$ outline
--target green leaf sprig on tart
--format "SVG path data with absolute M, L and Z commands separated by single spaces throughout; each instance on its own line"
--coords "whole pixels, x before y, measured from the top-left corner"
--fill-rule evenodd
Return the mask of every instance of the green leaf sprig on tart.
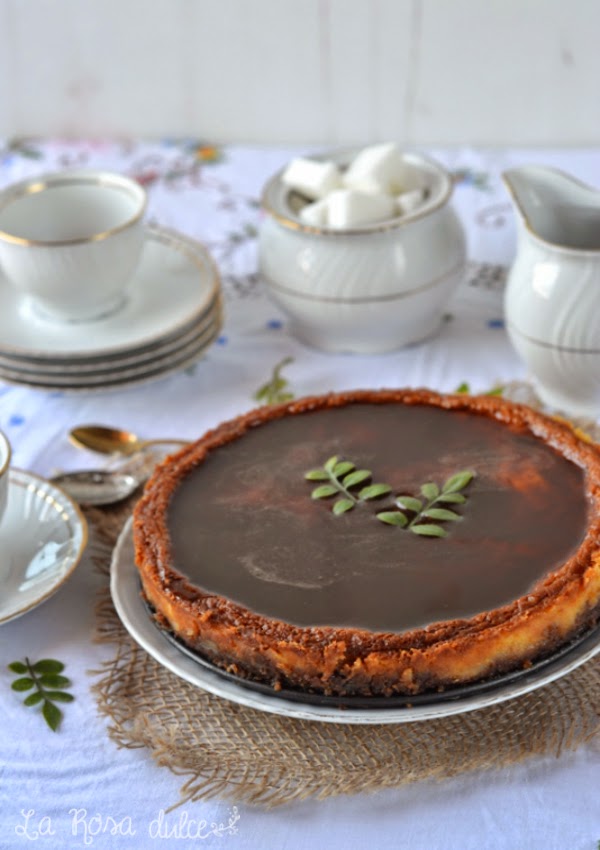
M 405 528 L 418 535 L 429 537 L 446 537 L 448 532 L 438 523 L 459 521 L 463 518 L 453 510 L 448 508 L 449 504 L 456 505 L 463 504 L 468 500 L 461 491 L 465 489 L 474 477 L 474 472 L 463 470 L 450 477 L 441 488 L 435 482 L 427 482 L 420 487 L 421 499 L 407 495 L 396 496 L 395 503 L 398 510 L 379 512 L 376 517 L 384 523 Z M 429 522 L 435 519 L 435 523 Z
M 339 515 L 350 511 L 358 504 L 381 496 L 390 493 L 392 488 L 388 484 L 377 483 L 365 484 L 372 476 L 371 471 L 366 469 L 357 469 L 352 462 L 341 460 L 336 456 L 329 458 L 321 468 L 311 470 L 304 475 L 307 480 L 326 482 L 315 488 L 310 495 L 314 499 L 325 499 L 336 495 L 340 496 L 333 505 L 332 510 L 334 514 Z M 364 485 L 358 492 L 356 488 L 360 485 Z
M 421 498 L 409 495 L 397 495 L 394 501 L 394 508 L 379 512 L 375 515 L 382 523 L 408 530 L 420 536 L 431 537 L 445 537 L 448 533 L 439 523 L 460 521 L 462 517 L 447 505 L 464 505 L 468 499 L 462 492 L 474 478 L 474 471 L 462 470 L 451 476 L 441 487 L 433 482 L 427 482 L 420 487 Z M 322 466 L 305 473 L 305 479 L 321 483 L 311 492 L 311 499 L 320 500 L 338 496 L 332 507 L 332 512 L 337 516 L 352 510 L 358 505 L 391 493 L 393 487 L 384 483 L 366 483 L 373 477 L 370 469 L 357 469 L 354 463 L 332 456 Z

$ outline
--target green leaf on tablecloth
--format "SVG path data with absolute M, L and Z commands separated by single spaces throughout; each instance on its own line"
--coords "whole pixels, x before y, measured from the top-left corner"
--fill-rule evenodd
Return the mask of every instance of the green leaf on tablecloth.
M 35 683 L 33 679 L 27 677 L 25 678 L 20 678 L 16 680 L 12 683 L 11 688 L 15 691 L 21 692 L 29 690 L 34 687 Z
M 283 377 L 281 373 L 284 367 L 293 362 L 293 357 L 286 357 L 274 366 L 270 379 L 257 390 L 253 395 L 253 399 L 262 405 L 267 405 L 283 403 L 294 399 L 294 394 L 288 390 L 289 384 L 287 379 Z
M 66 692 L 62 691 L 50 691 L 46 693 L 47 698 L 55 702 L 72 702 L 75 698 L 70 694 Z
M 60 675 L 52 674 L 44 674 L 39 677 L 39 681 L 44 687 L 57 688 L 68 687 L 71 683 L 68 678 Z
M 48 674 L 52 673 L 57 674 L 62 672 L 64 668 L 64 664 L 61 662 L 54 659 L 43 659 L 33 664 L 33 670 L 37 673 L 43 674 Z
M 12 682 L 11 687 L 16 692 L 34 691 L 23 699 L 23 704 L 28 707 L 32 707 L 42 704 L 42 714 L 47 724 L 53 731 L 57 730 L 63 716 L 62 711 L 53 703 L 58 702 L 67 703 L 74 700 L 74 696 L 62 689 L 71 685 L 70 679 L 60 674 L 64 669 L 64 664 L 58 660 L 45 658 L 33 663 L 27 658 L 23 661 L 15 661 L 8 665 L 9 670 L 21 676 Z M 27 672 L 27 676 L 20 675 Z
M 61 710 L 48 700 L 46 700 L 43 705 L 42 710 L 42 714 L 48 725 L 53 731 L 57 731 L 63 716 Z

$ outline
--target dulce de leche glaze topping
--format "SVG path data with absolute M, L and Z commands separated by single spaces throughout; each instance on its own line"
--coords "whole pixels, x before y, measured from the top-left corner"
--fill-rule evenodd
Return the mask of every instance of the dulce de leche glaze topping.
M 228 598 L 255 613 L 298 626 L 354 627 L 379 632 L 400 632 L 442 621 L 466 618 L 498 608 L 526 595 L 539 580 L 563 564 L 579 546 L 585 534 L 588 511 L 582 469 L 530 433 L 509 427 L 488 416 L 421 404 L 372 404 L 358 402 L 342 406 L 312 410 L 267 421 L 212 451 L 182 479 L 169 500 L 168 519 L 172 566 L 204 592 Z M 316 483 L 304 480 L 306 471 L 320 466 L 333 454 L 373 471 L 373 480 L 391 485 L 393 494 L 419 495 L 420 485 L 430 480 L 441 484 L 458 470 L 471 469 L 476 475 L 466 491 L 467 504 L 455 506 L 463 520 L 447 524 L 448 537 L 429 539 L 380 523 L 374 514 L 393 505 L 391 496 L 368 502 L 339 517 L 332 513 L 330 500 L 313 501 L 309 496 Z

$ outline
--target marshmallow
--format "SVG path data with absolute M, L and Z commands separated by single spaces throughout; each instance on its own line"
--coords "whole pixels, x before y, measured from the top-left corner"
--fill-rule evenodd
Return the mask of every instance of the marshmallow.
M 306 224 L 318 227 L 325 227 L 328 223 L 328 210 L 329 202 L 328 198 L 324 198 L 306 205 L 299 211 L 299 218 Z
M 379 192 L 394 195 L 399 193 L 406 188 L 406 183 L 405 165 L 400 151 L 394 143 L 385 143 L 367 147 L 360 151 L 351 163 L 343 176 L 343 184 L 346 188 L 372 192 Z
M 426 194 L 424 189 L 415 189 L 401 194 L 396 197 L 396 204 L 397 212 L 401 215 L 407 215 L 422 205 Z
M 327 161 L 318 161 L 301 158 L 296 158 L 291 161 L 283 173 L 281 178 L 283 183 L 311 200 L 316 200 L 324 197 L 332 191 L 341 186 L 341 178 L 339 170 L 335 163 Z
M 343 189 L 332 192 L 328 197 L 328 225 L 333 228 L 350 228 L 372 223 L 397 216 L 394 199 L 390 196 L 379 194 L 372 194 L 355 190 Z

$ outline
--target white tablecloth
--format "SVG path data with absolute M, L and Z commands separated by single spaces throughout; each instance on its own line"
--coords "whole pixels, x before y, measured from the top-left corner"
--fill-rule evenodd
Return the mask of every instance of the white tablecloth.
M 557 758 L 535 759 L 509 769 L 462 776 L 451 781 L 422 783 L 370 796 L 302 802 L 272 812 L 210 799 L 187 805 L 166 815 L 159 827 L 160 812 L 176 802 L 182 779 L 155 765 L 145 750 L 119 750 L 107 735 L 106 720 L 97 714 L 89 671 L 110 655 L 110 648 L 93 644 L 95 594 L 100 581 L 85 558 L 68 582 L 45 604 L 0 629 L 0 848 L 49 847 L 143 848 L 200 845 L 236 848 L 301 850 L 329 845 L 336 848 L 405 847 L 414 850 L 515 850 L 519 848 L 594 850 L 600 840 L 600 755 L 593 743 Z M 495 265 L 509 265 L 514 253 L 514 218 L 499 175 L 507 165 L 534 161 L 554 164 L 600 187 L 600 151 L 428 151 L 457 174 L 455 204 L 467 231 L 471 269 L 440 334 L 432 341 L 390 355 L 371 357 L 325 355 L 305 347 L 290 337 L 285 318 L 263 295 L 256 275 L 255 236 L 261 217 L 256 203 L 264 180 L 298 151 L 237 147 L 215 150 L 195 140 L 143 143 L 37 141 L 0 145 L 0 186 L 31 174 L 71 165 L 108 168 L 137 176 L 149 189 L 151 219 L 206 242 L 220 266 L 226 295 L 226 323 L 218 342 L 194 369 L 125 391 L 88 394 L 48 393 L 0 383 L 0 425 L 13 443 L 15 465 L 40 474 L 98 464 L 97 458 L 77 451 L 65 439 L 69 427 L 93 421 L 127 427 L 146 437 L 196 437 L 209 427 L 253 406 L 252 396 L 277 361 L 288 355 L 295 359 L 285 372 L 296 395 L 358 387 L 425 385 L 448 392 L 467 380 L 475 391 L 525 374 L 509 344 L 502 323 L 501 277 Z M 22 696 L 11 691 L 7 663 L 25 657 L 58 657 L 66 663 L 76 701 L 66 706 L 63 726 L 55 735 L 47 729 L 37 710 L 22 706 Z M 233 821 L 235 831 L 217 826 Z

